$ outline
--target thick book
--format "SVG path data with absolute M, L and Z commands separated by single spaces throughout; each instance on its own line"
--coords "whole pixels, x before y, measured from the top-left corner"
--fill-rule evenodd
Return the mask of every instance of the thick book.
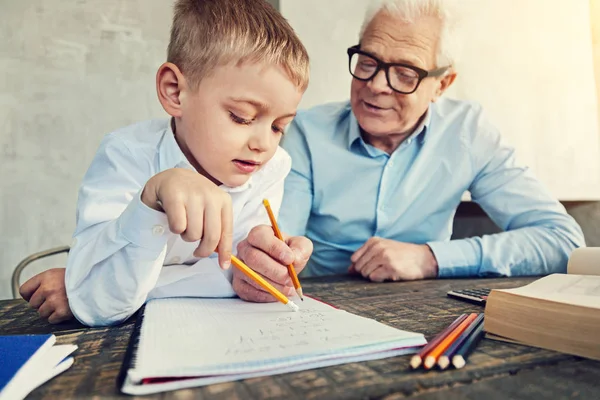
M 139 315 L 117 384 L 124 393 L 139 395 L 268 375 L 278 374 L 352 362 L 385 358 L 414 352 L 427 342 L 422 334 L 404 331 L 340 310 L 306 296 L 297 313 L 279 303 L 251 303 L 236 299 L 171 298 L 150 300 Z
M 25 398 L 31 391 L 67 369 L 73 364 L 73 358 L 68 356 L 78 348 L 74 345 L 55 345 L 56 337 L 50 333 L 46 335 L 22 335 L 0 336 L 0 400 L 16 400 Z
M 509 341 L 557 351 L 589 358 L 600 360 L 600 248 L 582 248 L 574 251 L 569 260 L 567 274 L 554 274 L 541 278 L 526 286 L 514 289 L 492 290 L 486 302 L 484 328 L 490 338 Z

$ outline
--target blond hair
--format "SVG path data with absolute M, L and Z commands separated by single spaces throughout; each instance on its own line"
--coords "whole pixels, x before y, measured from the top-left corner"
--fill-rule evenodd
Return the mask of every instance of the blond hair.
M 285 18 L 269 4 L 262 0 L 177 0 L 174 7 L 174 14 L 168 51 L 167 61 L 177 65 L 192 88 L 196 89 L 202 79 L 208 75 L 214 68 L 231 63 L 262 62 L 281 66 L 287 73 L 291 81 L 304 91 L 307 87 L 309 76 L 309 58 L 305 48 Z

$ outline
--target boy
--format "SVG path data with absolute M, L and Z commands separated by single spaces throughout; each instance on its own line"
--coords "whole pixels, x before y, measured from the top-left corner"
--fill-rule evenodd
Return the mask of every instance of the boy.
M 278 145 L 285 127 L 293 118 L 308 81 L 308 57 L 305 49 L 283 17 L 263 0 L 180 0 L 176 2 L 167 62 L 158 69 L 156 82 L 157 93 L 162 106 L 171 117 L 170 121 L 147 121 L 118 130 L 105 137 L 80 187 L 77 211 L 77 225 L 67 264 L 65 280 L 70 309 L 77 319 L 86 325 L 99 326 L 118 323 L 130 317 L 147 299 L 172 296 L 224 297 L 233 295 L 248 282 L 235 281 L 243 278 L 228 269 L 231 251 L 256 225 L 269 223 L 261 201 L 268 197 L 276 213 L 281 202 L 284 179 L 291 167 L 291 159 Z

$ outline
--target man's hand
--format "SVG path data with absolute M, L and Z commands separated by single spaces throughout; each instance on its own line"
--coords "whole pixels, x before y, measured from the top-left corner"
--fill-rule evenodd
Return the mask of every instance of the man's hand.
M 37 309 L 41 318 L 46 319 L 52 324 L 56 324 L 73 318 L 68 302 L 66 294 L 65 279 L 65 268 L 53 268 L 36 275 L 23 284 L 20 288 L 20 294 L 33 308 Z
M 303 236 L 287 238 L 284 233 L 285 242 L 278 239 L 270 226 L 263 225 L 253 228 L 246 239 L 237 245 L 238 255 L 248 266 L 261 275 L 270 283 L 288 297 L 295 294 L 293 285 L 287 271 L 287 265 L 294 263 L 295 272 L 299 273 L 306 265 L 313 249 L 312 242 Z M 272 302 L 277 300 L 271 294 L 265 291 L 252 280 L 235 268 L 233 272 L 233 287 L 238 296 L 246 301 L 261 302 Z
M 401 280 L 416 280 L 437 277 L 438 273 L 437 261 L 429 246 L 406 243 L 374 237 L 369 240 L 352 255 L 351 259 L 352 263 L 349 269 L 349 273 L 358 273 L 374 282 L 382 282 L 388 280 L 396 281 Z

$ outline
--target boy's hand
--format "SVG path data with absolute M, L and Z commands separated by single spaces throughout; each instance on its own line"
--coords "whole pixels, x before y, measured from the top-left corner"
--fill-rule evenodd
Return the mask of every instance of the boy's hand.
M 219 265 L 224 269 L 229 268 L 232 248 L 232 227 L 233 223 L 231 199 L 229 195 L 205 177 L 196 172 L 180 168 L 173 168 L 157 174 L 148 181 L 142 193 L 141 199 L 147 206 L 156 210 L 165 212 L 167 216 L 170 230 L 175 234 L 180 234 L 183 240 L 190 242 L 201 240 L 199 247 L 194 252 L 195 257 L 207 257 L 215 251 L 219 252 Z
M 312 253 L 313 247 L 311 240 L 301 236 L 287 238 L 284 233 L 285 242 L 278 239 L 274 234 L 272 227 L 264 225 L 253 228 L 246 239 L 237 245 L 238 255 L 248 266 L 261 275 L 275 287 L 288 297 L 296 294 L 287 271 L 287 265 L 293 263 L 298 275 L 305 266 Z M 247 277 L 236 268 L 233 272 L 233 287 L 238 296 L 246 301 L 263 302 L 272 302 L 277 300 L 271 294 L 265 291 L 251 279 Z
M 68 302 L 65 286 L 65 268 L 53 268 L 36 275 L 24 283 L 20 288 L 20 294 L 33 308 L 37 309 L 41 318 L 46 319 L 52 324 L 56 324 L 73 318 Z

